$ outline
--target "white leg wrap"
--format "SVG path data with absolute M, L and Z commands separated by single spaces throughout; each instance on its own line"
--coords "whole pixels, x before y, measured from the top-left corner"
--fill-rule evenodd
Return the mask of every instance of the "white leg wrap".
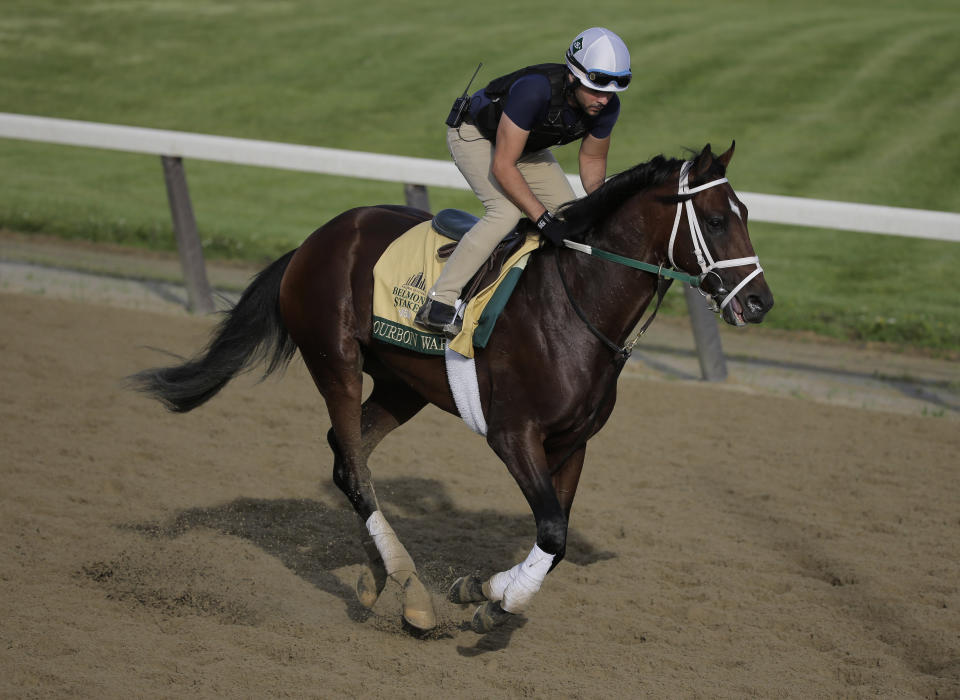
M 377 510 L 366 520 L 366 527 L 384 563 L 387 574 L 392 576 L 398 572 L 415 572 L 416 569 L 412 559 L 381 512 Z
M 553 562 L 555 555 L 546 553 L 535 545 L 524 561 L 509 570 L 494 575 L 487 583 L 486 592 L 490 600 L 501 601 L 501 606 L 506 612 L 516 613 L 522 611 L 538 591 Z

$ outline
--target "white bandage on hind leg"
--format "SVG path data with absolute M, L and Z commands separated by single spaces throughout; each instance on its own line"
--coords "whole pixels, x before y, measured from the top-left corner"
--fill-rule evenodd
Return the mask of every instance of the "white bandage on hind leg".
M 415 572 L 416 568 L 412 559 L 381 512 L 377 510 L 366 520 L 366 528 L 373 540 L 383 562 L 388 575 L 392 575 L 404 571 Z
M 556 556 L 545 552 L 535 545 L 524 561 L 509 570 L 493 575 L 485 587 L 490 600 L 501 602 L 501 606 L 506 612 L 516 613 L 522 610 L 539 590 Z

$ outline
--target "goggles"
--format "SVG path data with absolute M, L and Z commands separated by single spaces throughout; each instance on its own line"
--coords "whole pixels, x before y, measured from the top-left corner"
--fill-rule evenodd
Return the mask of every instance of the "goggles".
M 568 52 L 566 56 L 567 60 L 574 66 L 584 73 L 587 78 L 594 84 L 605 87 L 614 81 L 621 88 L 626 88 L 631 81 L 632 77 L 631 70 L 615 73 L 597 70 L 588 70 Z

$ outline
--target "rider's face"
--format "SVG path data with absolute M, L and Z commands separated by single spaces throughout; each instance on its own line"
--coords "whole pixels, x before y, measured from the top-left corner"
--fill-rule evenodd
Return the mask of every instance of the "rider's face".
M 609 102 L 613 93 L 601 91 L 590 88 L 578 83 L 573 93 L 574 98 L 582 110 L 591 116 L 596 116 Z

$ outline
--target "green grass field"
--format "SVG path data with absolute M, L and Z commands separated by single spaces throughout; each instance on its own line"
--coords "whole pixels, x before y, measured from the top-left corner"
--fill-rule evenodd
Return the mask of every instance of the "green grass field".
M 960 17 L 955 0 L 906 3 L 815 0 L 794 6 L 763 0 L 706 3 L 689 1 L 601 2 L 592 7 L 498 1 L 452 5 L 415 0 L 405 3 L 283 0 L 269 3 L 244 0 L 120 0 L 80 3 L 57 0 L 5 0 L 0 27 L 0 111 L 446 159 L 443 118 L 479 60 L 485 64 L 476 84 L 528 63 L 558 60 L 576 31 L 597 24 L 619 32 L 631 49 L 636 80 L 623 99 L 623 116 L 614 134 L 611 174 L 661 153 L 676 157 L 709 141 L 719 150 L 738 140 L 730 179 L 739 190 L 960 212 L 960 41 Z M 754 223 L 750 230 L 778 302 L 768 325 L 850 338 L 886 341 L 943 352 L 960 349 L 960 318 L 952 272 L 960 266 L 960 244 Z M 0 139 L 0 227 L 169 249 L 173 242 L 159 158 Z M 207 254 L 264 261 L 290 248 L 328 218 L 353 205 L 403 201 L 400 185 L 191 161 L 185 166 Z M 431 189 L 432 208 L 454 206 L 480 212 L 471 193 Z M 557 152 L 569 173 L 575 171 L 575 146 Z

